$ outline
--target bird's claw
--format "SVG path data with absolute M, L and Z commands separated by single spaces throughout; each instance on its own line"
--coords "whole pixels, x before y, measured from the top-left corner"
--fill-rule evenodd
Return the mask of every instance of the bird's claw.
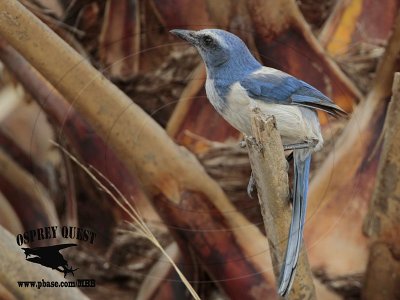
M 293 144 L 283 145 L 284 150 L 291 150 L 300 149 L 313 148 L 318 144 L 318 140 L 314 139 L 306 141 L 303 143 L 299 143 Z
M 249 181 L 247 187 L 247 193 L 250 198 L 253 199 L 253 195 L 255 190 L 256 190 L 256 183 L 254 178 L 253 173 L 251 173 Z

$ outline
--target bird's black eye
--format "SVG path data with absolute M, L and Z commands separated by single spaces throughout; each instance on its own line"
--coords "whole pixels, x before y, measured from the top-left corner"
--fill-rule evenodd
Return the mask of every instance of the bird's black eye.
M 209 46 L 213 44 L 213 40 L 210 36 L 206 35 L 207 36 L 203 36 L 202 41 L 205 46 Z

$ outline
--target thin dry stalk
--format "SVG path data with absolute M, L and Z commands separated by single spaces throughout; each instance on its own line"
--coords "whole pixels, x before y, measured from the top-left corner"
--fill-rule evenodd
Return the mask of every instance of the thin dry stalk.
M 91 166 L 89 168 L 83 165 L 78 159 L 57 143 L 52 143 L 56 146 L 85 172 L 107 195 L 109 195 L 114 202 L 131 217 L 132 221 L 128 223 L 137 231 L 135 233 L 147 238 L 155 247 L 157 247 L 172 265 L 194 299 L 200 300 L 200 298 L 194 289 L 181 271 L 156 238 L 142 218 L 140 214 L 129 202 L 113 183 L 108 180 L 103 174 Z M 103 183 L 97 176 L 104 180 L 106 184 Z M 105 185 L 110 185 L 111 189 Z

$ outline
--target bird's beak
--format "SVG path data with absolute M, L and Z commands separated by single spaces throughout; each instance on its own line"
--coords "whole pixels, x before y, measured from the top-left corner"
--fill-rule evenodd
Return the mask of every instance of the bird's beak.
M 169 32 L 176 36 L 188 42 L 193 45 L 195 45 L 197 44 L 196 31 L 187 30 L 179 29 L 174 29 Z

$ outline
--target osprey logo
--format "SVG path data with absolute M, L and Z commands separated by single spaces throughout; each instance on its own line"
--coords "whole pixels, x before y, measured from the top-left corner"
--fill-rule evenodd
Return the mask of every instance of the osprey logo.
M 79 241 L 81 243 L 94 244 L 96 233 L 92 230 L 85 228 L 70 226 L 49 226 L 30 230 L 16 235 L 16 241 L 19 246 L 34 245 L 30 248 L 26 247 L 20 247 L 24 252 L 26 260 L 60 272 L 64 274 L 64 278 L 69 274 L 74 275 L 74 271 L 78 270 L 78 268 L 71 267 L 60 251 L 67 248 L 78 246 L 76 243 L 66 243 L 49 246 L 33 247 L 44 241 L 52 240 L 55 241 L 65 240 L 73 242 Z
M 68 266 L 68 263 L 63 256 L 59 251 L 66 248 L 77 246 L 77 244 L 60 244 L 58 245 L 48 246 L 44 247 L 28 248 L 21 248 L 25 251 L 26 260 L 35 263 L 39 264 L 44 266 L 58 271 L 64 273 L 64 279 L 70 272 L 74 277 L 74 273 L 78 268 L 74 269 Z

